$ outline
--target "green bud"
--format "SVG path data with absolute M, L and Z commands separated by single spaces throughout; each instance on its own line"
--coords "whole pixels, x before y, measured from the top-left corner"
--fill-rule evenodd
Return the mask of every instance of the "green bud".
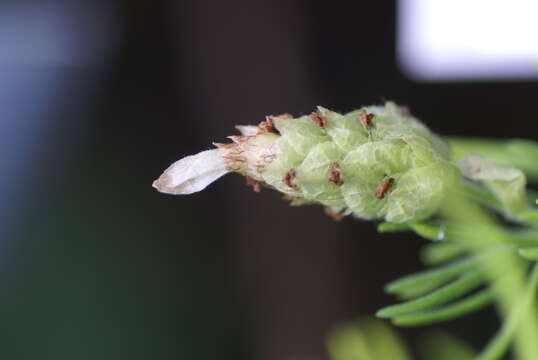
M 534 160 L 538 158 L 538 145 L 537 141 L 518 139 L 501 140 L 497 139 L 469 138 L 447 138 L 451 148 L 451 156 L 454 161 L 459 161 L 469 154 L 474 153 L 478 154 L 497 164 L 500 164 L 522 170 L 528 179 L 533 182 L 538 182 L 538 163 Z
M 478 154 L 470 154 L 456 163 L 462 172 L 463 176 L 475 181 L 482 183 L 499 200 L 503 207 L 507 216 L 515 216 L 529 209 L 526 199 L 526 178 L 521 170 L 507 166 L 490 162 Z
M 449 160 L 449 149 L 446 143 L 416 119 L 391 102 L 381 106 L 371 106 L 343 115 L 321 107 L 310 115 L 293 119 L 290 115 L 270 116 L 258 126 L 238 126 L 242 136 L 231 137 L 233 144 L 215 144 L 217 149 L 206 151 L 192 157 L 187 157 L 173 164 L 153 185 L 161 192 L 178 194 L 185 194 L 200 190 L 227 172 L 236 172 L 248 177 L 253 183 L 278 190 L 294 200 L 294 205 L 316 203 L 330 207 L 333 213 L 346 215 L 351 214 L 364 219 L 375 219 L 382 218 L 390 222 L 399 223 L 426 218 L 437 211 L 449 186 L 453 185 L 460 177 L 459 170 Z

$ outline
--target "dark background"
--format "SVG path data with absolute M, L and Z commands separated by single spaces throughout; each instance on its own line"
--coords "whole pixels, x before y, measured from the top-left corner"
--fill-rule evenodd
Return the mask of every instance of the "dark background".
M 100 41 L 110 44 L 97 56 L 64 63 L 10 63 L 1 65 L 0 109 L 2 129 L 1 253 L 0 354 L 9 359 L 325 359 L 325 337 L 329 329 L 340 322 L 371 313 L 395 299 L 383 294 L 382 286 L 387 281 L 420 268 L 417 253 L 423 241 L 410 234 L 377 235 L 374 224 L 346 218 L 341 224 L 323 215 L 320 207 L 291 208 L 273 191 L 252 192 L 238 175 L 229 175 L 201 193 L 186 197 L 164 196 L 151 188 L 151 183 L 168 165 L 180 157 L 210 148 L 210 143 L 233 133 L 235 124 L 257 124 L 266 115 L 287 112 L 297 115 L 308 113 L 318 104 L 340 112 L 391 99 L 408 106 L 435 131 L 448 135 L 536 138 L 536 82 L 507 82 L 418 84 L 403 76 L 395 63 L 396 4 L 391 1 L 320 1 L 240 0 L 67 2 L 69 1 L 22 1 L 28 14 L 46 5 L 53 12 L 65 11 L 65 33 L 76 39 L 77 46 L 69 51 L 98 51 Z M 449 324 L 452 330 L 473 344 L 482 345 L 497 326 L 491 310 Z M 414 341 L 417 330 L 404 330 L 407 340 Z M 106 18 L 109 32 L 99 32 Z M 34 46 L 30 37 L 20 41 Z M 475 327 L 480 318 L 482 329 Z

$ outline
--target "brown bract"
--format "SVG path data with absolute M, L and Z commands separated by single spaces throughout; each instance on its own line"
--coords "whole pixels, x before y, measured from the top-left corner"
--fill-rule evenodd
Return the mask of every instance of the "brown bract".
M 339 222 L 340 221 L 342 220 L 344 216 L 339 212 L 335 211 L 332 207 L 328 206 L 325 206 L 324 209 L 324 214 L 328 216 L 334 220 Z
M 278 130 L 275 128 L 273 118 L 272 116 L 266 116 L 265 121 L 260 122 L 258 126 L 259 128 L 258 134 L 266 133 L 272 133 L 279 134 Z
M 270 116 L 273 118 L 286 119 L 293 119 L 293 115 L 292 115 L 288 113 L 284 113 L 279 115 L 274 116 Z
M 263 121 L 258 124 L 259 130 L 258 129 L 258 134 L 269 133 L 274 133 L 280 135 L 280 132 L 276 128 L 274 124 L 274 119 L 293 119 L 293 115 L 286 113 L 282 113 L 284 114 L 276 115 L 278 116 L 269 115 L 265 117 L 265 121 Z
M 342 186 L 343 182 L 341 175 L 340 167 L 338 163 L 332 163 L 329 168 L 329 178 L 328 180 L 338 186 Z
M 233 143 L 212 143 L 220 149 L 224 149 L 229 150 L 222 156 L 226 161 L 226 165 L 227 171 L 238 172 L 246 165 L 247 161 L 247 157 L 243 155 L 244 151 L 240 144 L 246 143 L 255 136 L 229 136 L 227 137 L 233 141 Z
M 254 192 L 258 193 L 261 191 L 262 187 L 261 183 L 258 181 L 252 178 L 247 176 L 246 179 L 246 185 L 248 186 L 252 186 Z
M 395 180 L 392 178 L 387 178 L 380 183 L 375 193 L 375 197 L 380 200 L 384 198 L 387 194 L 393 184 Z
M 301 205 L 302 202 L 300 198 L 299 197 L 287 194 L 286 194 L 282 196 L 283 201 L 284 200 L 289 201 L 291 206 L 296 206 Z
M 293 188 L 295 190 L 299 190 L 298 186 L 295 183 L 296 174 L 295 169 L 292 168 L 291 167 L 285 175 L 282 181 L 288 186 L 291 188 Z
M 368 128 L 372 126 L 372 120 L 374 116 L 374 114 L 370 114 L 365 110 L 360 110 L 358 114 L 359 114 L 359 116 L 360 120 L 365 127 Z
M 325 129 L 327 125 L 327 121 L 325 117 L 320 114 L 319 111 L 313 111 L 310 116 L 316 125 L 320 127 L 321 129 Z

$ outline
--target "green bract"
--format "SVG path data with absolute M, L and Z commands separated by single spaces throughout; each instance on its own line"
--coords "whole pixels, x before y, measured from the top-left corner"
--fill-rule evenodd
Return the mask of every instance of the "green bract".
M 500 202 L 507 216 L 516 216 L 529 209 L 526 198 L 526 178 L 521 170 L 503 165 L 492 163 L 481 156 L 477 154 L 469 154 L 457 163 L 464 176 L 474 181 L 482 183 Z
M 153 185 L 161 191 L 172 193 L 189 193 L 200 190 L 227 172 L 238 172 L 250 178 L 252 183 L 273 188 L 287 195 L 297 205 L 308 203 L 318 203 L 330 207 L 333 213 L 346 215 L 351 214 L 364 219 L 384 218 L 388 221 L 398 223 L 427 218 L 439 208 L 448 187 L 460 179 L 459 169 L 449 161 L 449 150 L 446 143 L 403 109 L 390 102 L 382 106 L 371 106 L 343 115 L 320 107 L 311 115 L 294 118 L 288 115 L 272 116 L 258 126 L 239 126 L 242 136 L 229 137 L 235 142 L 230 144 L 216 144 L 217 148 L 176 162 Z

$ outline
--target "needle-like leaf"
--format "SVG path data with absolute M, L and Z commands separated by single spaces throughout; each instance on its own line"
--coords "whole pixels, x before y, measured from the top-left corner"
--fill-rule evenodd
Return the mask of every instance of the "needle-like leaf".
M 533 304 L 535 300 L 538 287 L 538 265 L 536 265 L 529 280 L 526 291 L 525 298 L 519 299 L 519 303 L 515 306 L 509 316 L 505 320 L 502 327 L 495 336 L 494 336 L 476 359 L 477 360 L 494 360 L 501 359 L 507 350 L 510 344 L 520 322 L 526 316 L 529 309 Z M 530 356 L 531 354 L 526 354 Z
M 494 291 L 487 289 L 478 292 L 464 299 L 438 309 L 429 310 L 424 312 L 419 312 L 395 317 L 392 321 L 395 325 L 404 326 L 417 326 L 433 324 L 454 319 L 467 314 L 478 310 L 490 304 L 494 299 Z
M 453 259 L 466 253 L 467 250 L 460 244 L 453 242 L 439 242 L 437 243 L 431 243 L 424 246 L 421 250 L 420 258 L 424 264 L 429 265 L 439 265 Z
M 482 285 L 486 280 L 484 273 L 481 269 L 478 269 L 470 272 L 458 279 L 425 296 L 400 304 L 386 307 L 380 310 L 375 314 L 379 317 L 388 318 L 429 309 L 435 306 L 444 304 Z
M 484 258 L 475 257 L 471 257 L 429 270 L 423 271 L 403 277 L 387 284 L 385 288 L 386 293 L 404 295 L 406 298 L 419 296 L 427 293 L 446 283 L 464 273 L 479 267 Z
M 518 251 L 519 255 L 527 259 L 532 260 L 538 260 L 538 247 L 531 247 L 527 248 L 520 248 Z

